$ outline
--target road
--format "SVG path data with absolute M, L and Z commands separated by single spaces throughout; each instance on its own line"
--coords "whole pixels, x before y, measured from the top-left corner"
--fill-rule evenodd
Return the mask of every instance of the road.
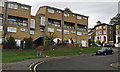
M 112 54 L 114 55 L 99 56 L 95 56 L 85 57 L 78 57 L 80 56 L 76 57 L 69 58 L 65 59 L 67 58 L 63 59 L 54 60 L 38 65 L 36 68 L 36 70 L 117 70 L 117 69 L 110 66 L 110 64 L 118 61 L 118 57 L 117 53 Z

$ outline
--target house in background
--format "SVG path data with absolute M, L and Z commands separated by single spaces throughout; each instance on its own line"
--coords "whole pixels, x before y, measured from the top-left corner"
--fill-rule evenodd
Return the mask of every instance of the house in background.
M 95 33 L 94 41 L 96 42 L 98 39 L 102 44 L 102 42 L 107 43 L 113 43 L 113 26 L 105 23 L 101 23 L 99 20 L 97 23 L 97 25 L 95 25 L 94 29 L 96 30 L 94 31 Z

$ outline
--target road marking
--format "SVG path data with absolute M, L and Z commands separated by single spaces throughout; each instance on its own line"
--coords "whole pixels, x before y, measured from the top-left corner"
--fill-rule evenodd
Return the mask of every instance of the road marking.
M 32 68 L 31 67 L 36 63 L 32 63 L 33 64 L 30 64 L 29 69 L 31 72 Z
M 39 63 L 37 63 L 34 67 L 34 72 L 36 72 L 36 69 L 38 65 L 44 63 L 44 61 L 43 61 Z
M 109 65 L 112 66 L 112 64 Z

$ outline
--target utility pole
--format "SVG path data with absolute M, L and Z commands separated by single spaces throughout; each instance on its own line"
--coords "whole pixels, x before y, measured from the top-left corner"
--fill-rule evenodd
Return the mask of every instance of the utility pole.
M 8 19 L 7 10 L 7 1 L 4 2 L 5 9 L 4 12 L 6 13 L 3 13 L 3 48 L 5 44 L 4 45 L 5 41 L 5 40 L 7 32 L 7 17 Z

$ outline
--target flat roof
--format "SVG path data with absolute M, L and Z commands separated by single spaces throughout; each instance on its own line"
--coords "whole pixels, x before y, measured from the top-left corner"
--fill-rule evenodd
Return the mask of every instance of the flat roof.
M 11 3 L 17 3 L 17 4 L 27 6 L 32 7 L 32 6 L 24 4 L 18 3 L 18 2 L 10 1 L 6 1 L 4 2 Z
M 63 12 L 67 12 L 65 11 L 64 10 L 53 7 L 47 6 L 42 6 L 39 8 L 45 7 L 53 9 L 59 10 Z M 70 12 L 68 12 L 76 15 L 78 15 L 83 16 L 88 18 L 90 16 L 86 16 L 81 14 Z

